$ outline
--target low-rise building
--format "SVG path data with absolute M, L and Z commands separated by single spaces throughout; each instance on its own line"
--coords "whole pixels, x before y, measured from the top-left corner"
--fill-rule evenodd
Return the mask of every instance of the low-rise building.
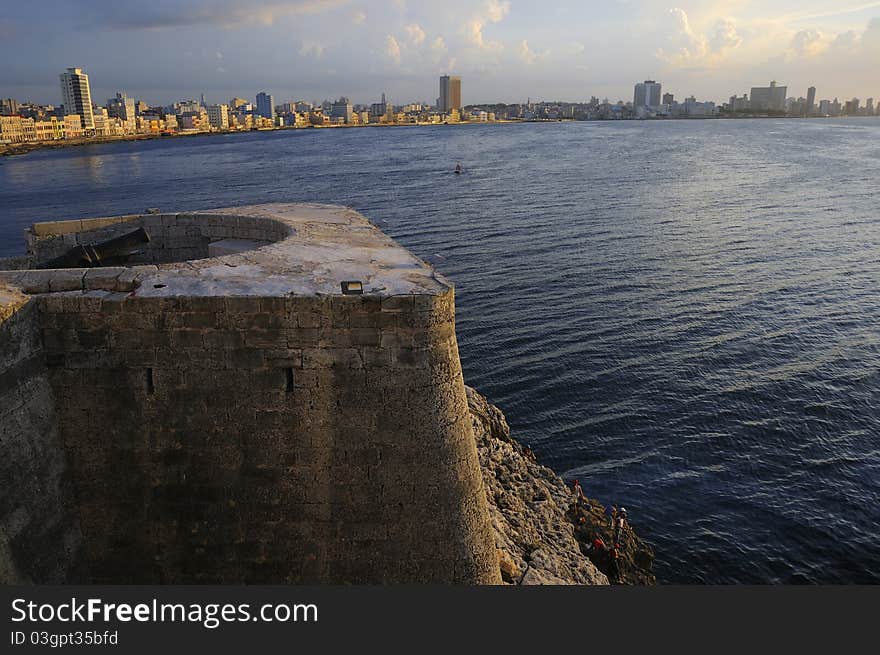
M 67 114 L 63 116 L 64 124 L 64 129 L 65 139 L 71 139 L 82 138 L 83 134 L 83 129 L 81 116 L 78 114 Z

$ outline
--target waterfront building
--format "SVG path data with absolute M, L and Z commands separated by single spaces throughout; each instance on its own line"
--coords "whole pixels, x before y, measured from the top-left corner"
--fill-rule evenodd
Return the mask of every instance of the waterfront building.
M 95 128 L 88 75 L 79 68 L 68 68 L 60 77 L 62 96 L 65 114 L 70 115 L 75 114 L 80 117 L 81 124 L 80 131 L 88 134 L 93 132 Z
M 231 110 L 238 110 L 242 107 L 246 106 L 250 104 L 246 99 L 238 97 L 233 97 L 229 104 Z
M 846 101 L 844 108 L 844 112 L 846 115 L 853 116 L 858 115 L 859 111 L 860 101 L 858 98 L 853 98 L 852 100 Z
M 208 120 L 211 127 L 215 129 L 224 130 L 229 128 L 229 107 L 225 104 L 219 104 L 215 105 L 211 105 L 207 108 Z
M 178 123 L 182 131 L 193 132 L 191 131 L 202 132 L 209 131 L 210 127 L 207 112 L 202 108 L 198 111 L 184 112 L 178 116 Z
M 636 109 L 640 107 L 655 108 L 659 107 L 661 103 L 661 84 L 653 80 L 647 80 L 641 83 L 637 83 L 634 88 L 634 93 L 633 108 Z
M 831 100 L 820 100 L 818 108 L 818 113 L 823 116 L 831 115 Z
M 19 143 L 24 141 L 24 134 L 23 121 L 33 119 L 24 119 L 18 115 L 0 115 L 0 142 L 7 143 Z
M 776 81 L 771 81 L 769 87 L 752 87 L 750 95 L 750 109 L 754 111 L 784 111 L 787 92 L 787 86 L 777 86 Z
M 675 94 L 669 93 L 664 93 L 662 97 L 662 104 L 665 105 L 671 105 L 675 102 L 674 95 Z
M 272 95 L 265 92 L 259 92 L 256 97 L 256 108 L 257 114 L 265 118 L 272 119 L 274 115 L 274 98 Z
M 108 136 L 110 118 L 107 109 L 95 107 L 93 110 L 94 132 L 95 136 Z
M 806 102 L 806 108 L 805 115 L 812 115 L 815 111 L 816 88 L 812 85 L 808 90 Z
M 65 138 L 70 139 L 81 138 L 84 133 L 82 118 L 79 114 L 65 114 L 63 117 Z M 92 122 L 92 131 L 94 128 L 94 122 Z
M 348 97 L 342 97 L 335 101 L 332 105 L 330 114 L 331 118 L 338 120 L 341 118 L 344 123 L 351 123 L 353 119 L 353 107 Z
M 438 108 L 439 112 L 449 114 L 454 110 L 458 110 L 462 109 L 461 77 L 445 75 L 440 77 L 440 94 Z
M 35 135 L 37 141 L 46 141 L 59 140 L 64 138 L 63 122 L 59 121 L 56 117 L 53 116 L 45 120 L 40 120 L 34 121 Z
M 869 98 L 866 100 L 865 113 L 866 115 L 871 116 L 875 115 L 874 100 L 873 98 Z

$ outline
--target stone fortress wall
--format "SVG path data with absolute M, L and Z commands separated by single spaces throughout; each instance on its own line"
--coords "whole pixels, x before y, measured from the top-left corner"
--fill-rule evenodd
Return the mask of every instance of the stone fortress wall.
M 8 264 L 18 270 L 0 271 L 0 473 L 5 491 L 0 506 L 0 577 L 37 582 L 154 583 L 383 583 L 412 582 L 498 583 L 500 574 L 455 338 L 453 287 L 349 208 L 315 205 L 260 205 L 182 214 L 154 214 L 34 225 L 29 237 L 29 257 Z M 143 226 L 151 236 L 135 259 L 145 264 L 105 268 L 37 270 L 33 268 L 78 244 L 93 244 Z M 363 295 L 343 295 L 340 283 L 351 280 L 363 284 Z

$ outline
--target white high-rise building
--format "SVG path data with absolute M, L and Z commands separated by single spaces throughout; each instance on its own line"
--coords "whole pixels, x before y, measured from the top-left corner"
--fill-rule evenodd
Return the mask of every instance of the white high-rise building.
M 635 84 L 633 108 L 644 107 L 651 107 L 653 108 L 661 106 L 661 84 L 651 80 Z
M 209 105 L 207 111 L 209 122 L 212 128 L 217 129 L 224 130 L 229 128 L 229 110 L 228 105 L 225 104 Z
M 69 115 L 80 115 L 82 128 L 85 133 L 93 132 L 95 127 L 88 75 L 78 68 L 68 68 L 60 77 L 63 104 L 65 113 Z

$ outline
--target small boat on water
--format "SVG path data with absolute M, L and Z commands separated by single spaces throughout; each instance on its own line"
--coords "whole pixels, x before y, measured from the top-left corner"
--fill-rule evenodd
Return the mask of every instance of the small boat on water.
M 462 172 L 462 168 L 460 163 L 458 163 L 455 168 L 454 172 L 456 175 L 460 175 Z

